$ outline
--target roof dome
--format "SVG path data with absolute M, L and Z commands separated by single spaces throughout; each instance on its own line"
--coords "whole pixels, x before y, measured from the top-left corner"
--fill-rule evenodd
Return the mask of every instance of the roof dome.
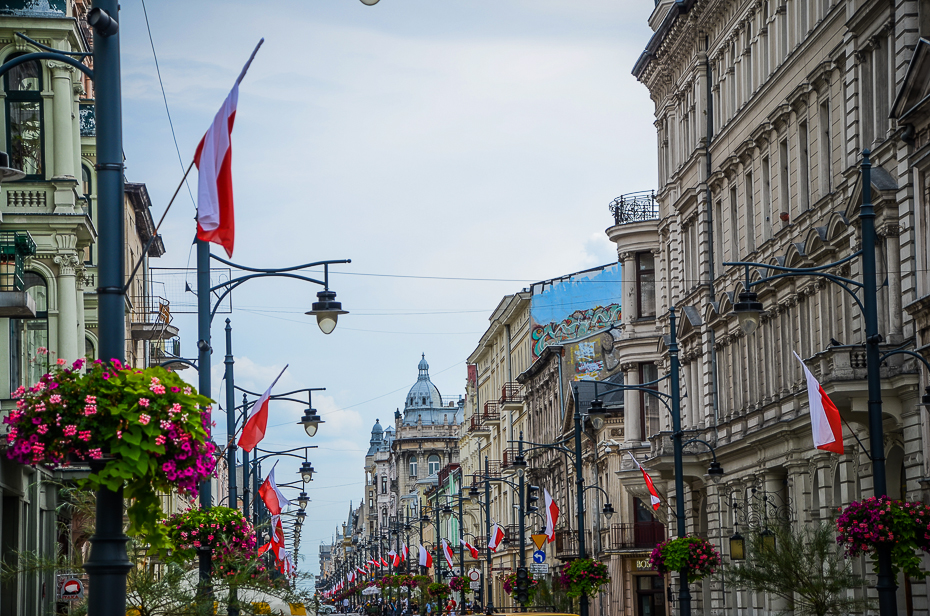
M 370 447 L 366 455 L 373 455 L 377 450 L 383 441 L 383 430 L 378 419 L 376 419 L 376 423 L 373 427 L 371 432 Z
M 430 381 L 428 371 L 429 367 L 424 354 L 418 365 L 419 374 L 417 382 L 413 386 L 408 393 L 405 404 L 405 411 L 416 409 L 427 409 L 440 407 L 442 403 L 440 393 L 437 387 Z
M 371 431 L 372 435 L 376 433 L 381 433 L 384 431 L 383 430 L 379 422 L 379 419 L 376 419 L 376 422 Z

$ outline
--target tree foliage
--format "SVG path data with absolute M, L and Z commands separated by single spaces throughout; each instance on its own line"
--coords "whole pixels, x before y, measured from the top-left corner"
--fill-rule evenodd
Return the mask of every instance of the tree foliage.
M 796 616 L 839 616 L 866 609 L 872 605 L 868 599 L 855 597 L 851 591 L 862 586 L 864 580 L 854 573 L 849 562 L 838 552 L 832 525 L 816 524 L 797 531 L 783 527 L 775 528 L 775 548 L 765 546 L 762 535 L 755 533 L 746 538 L 746 561 L 726 568 L 727 582 L 740 589 L 772 594 L 786 599 Z

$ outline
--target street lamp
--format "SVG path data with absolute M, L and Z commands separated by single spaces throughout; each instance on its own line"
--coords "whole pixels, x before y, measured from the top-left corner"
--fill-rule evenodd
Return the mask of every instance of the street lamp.
M 602 513 L 609 522 L 615 512 L 615 511 L 610 502 L 607 502 L 603 507 Z
M 763 305 L 759 301 L 756 293 L 747 288 L 738 295 L 738 300 L 734 305 L 734 311 L 737 315 L 739 324 L 744 333 L 748 335 L 752 334 L 758 327 L 763 309 Z
M 10 167 L 9 156 L 6 152 L 0 152 L 0 183 L 19 180 L 24 178 L 26 174 L 23 171 Z
M 348 312 L 343 310 L 341 303 L 335 300 L 336 296 L 335 292 L 326 289 L 317 293 L 318 301 L 313 303 L 311 311 L 306 312 L 307 315 L 316 316 L 317 322 L 320 329 L 324 334 L 330 334 L 336 327 L 339 315 L 348 314 Z
M 306 432 L 309 437 L 314 437 L 321 423 L 325 423 L 311 406 L 305 410 L 304 414 L 298 424 L 302 424 Z
M 729 538 L 730 553 L 731 559 L 737 561 L 741 561 L 745 559 L 745 540 L 741 534 L 737 531 Z
M 307 507 L 310 501 L 306 492 L 302 491 L 299 496 L 297 500 L 299 506 L 301 510 L 306 510 Z
M 315 470 L 312 465 L 309 461 L 304 461 L 302 464 L 299 472 L 304 482 L 308 482 L 312 481 L 313 473 L 314 475 Z

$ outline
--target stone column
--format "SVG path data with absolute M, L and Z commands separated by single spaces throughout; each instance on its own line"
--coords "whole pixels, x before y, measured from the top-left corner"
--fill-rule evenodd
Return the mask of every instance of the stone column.
M 77 343 L 77 347 L 78 357 L 85 357 L 86 340 L 86 327 L 84 297 L 84 293 L 86 269 L 81 262 L 76 268 L 75 285 L 76 283 L 76 300 L 77 332 L 78 336 Z
M 623 324 L 630 324 L 635 317 L 635 311 L 634 307 L 635 303 L 635 264 L 634 253 L 625 251 L 623 252 L 618 251 L 618 258 L 621 265 L 621 320 Z
M 53 102 L 53 177 L 58 178 L 75 178 L 73 136 L 73 87 L 72 83 L 74 68 L 53 61 L 50 65 L 52 78 Z
M 626 390 L 624 394 L 624 438 L 626 443 L 631 445 L 640 446 L 643 440 L 643 429 L 641 411 L 641 392 Z M 625 384 L 637 386 L 640 384 L 639 365 L 635 363 L 626 363 L 621 365 L 621 369 L 625 372 Z
M 57 278 L 58 288 L 58 357 L 70 363 L 83 355 L 82 349 L 79 354 L 77 341 L 79 340 L 76 283 L 76 267 L 80 261 L 75 254 L 62 254 L 54 258 L 54 262 L 59 265 L 59 273 Z
M 888 286 L 888 312 L 889 342 L 894 345 L 903 342 L 901 275 L 900 235 L 902 230 L 898 224 L 890 224 L 885 226 L 880 230 L 880 234 L 886 238 L 886 255 Z

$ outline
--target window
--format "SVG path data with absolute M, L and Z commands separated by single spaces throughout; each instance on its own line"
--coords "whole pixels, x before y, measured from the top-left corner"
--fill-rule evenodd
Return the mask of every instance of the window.
M 642 440 L 644 441 L 650 436 L 658 433 L 660 429 L 659 422 L 659 403 L 656 397 L 643 391 L 640 392 L 641 423 L 644 431 Z M 657 384 L 645 385 L 658 379 L 658 370 L 654 363 L 644 363 L 639 365 L 640 373 L 640 383 L 650 389 L 658 390 Z
M 428 456 L 428 474 L 430 475 L 438 473 L 440 469 L 440 457 L 436 454 Z
M 798 185 L 800 208 L 802 212 L 808 210 L 810 206 L 809 195 L 810 191 L 809 170 L 810 163 L 809 158 L 809 134 L 807 121 L 799 123 L 798 134 L 798 168 L 799 172 Z
M 821 196 L 828 194 L 832 191 L 832 172 L 833 168 L 832 153 L 831 125 L 829 101 L 824 101 L 820 106 L 820 116 L 819 120 L 820 128 L 820 142 L 819 146 L 820 154 L 820 167 L 819 172 L 820 178 Z
M 789 152 L 787 139 L 783 139 L 779 145 L 779 163 L 780 167 L 779 192 L 779 205 L 781 214 L 791 214 L 789 191 L 789 163 L 788 156 Z
M 43 175 L 43 129 L 42 116 L 43 110 L 41 68 L 38 62 L 33 61 L 21 64 L 10 70 L 5 77 L 7 140 L 11 166 L 23 171 L 28 178 L 41 179 Z
M 752 171 L 747 171 L 745 175 L 745 185 L 744 183 L 747 224 L 747 250 L 750 254 L 756 250 L 756 214 L 754 210 L 755 205 L 754 200 L 754 184 Z
M 34 299 L 36 306 L 36 317 L 32 319 L 10 319 L 10 374 L 12 389 L 37 383 L 48 370 L 48 309 L 46 281 L 38 274 L 31 272 L 25 272 L 23 278 L 25 291 Z
M 729 191 L 729 228 L 730 242 L 729 251 L 730 259 L 734 261 L 739 260 L 742 253 L 739 240 L 739 233 L 738 229 L 739 225 L 738 214 L 737 190 L 735 185 L 731 185 Z
M 411 456 L 409 463 L 409 474 L 412 478 L 417 476 L 417 456 Z
M 637 318 L 654 318 L 656 313 L 655 300 L 655 276 L 654 255 L 650 252 L 642 252 L 636 254 L 636 280 L 637 302 Z
M 762 200 L 763 230 L 762 238 L 763 242 L 772 238 L 772 222 L 771 183 L 770 179 L 771 175 L 770 160 L 767 156 L 762 159 L 761 164 L 762 177 L 761 196 Z
M 381 480 L 381 494 L 387 494 L 387 477 L 382 475 Z
M 373 509 L 373 499 L 371 498 L 369 498 L 368 505 L 369 509 Z
M 382 521 L 382 526 L 387 528 L 388 524 L 388 518 L 387 509 L 382 509 L 381 517 Z

